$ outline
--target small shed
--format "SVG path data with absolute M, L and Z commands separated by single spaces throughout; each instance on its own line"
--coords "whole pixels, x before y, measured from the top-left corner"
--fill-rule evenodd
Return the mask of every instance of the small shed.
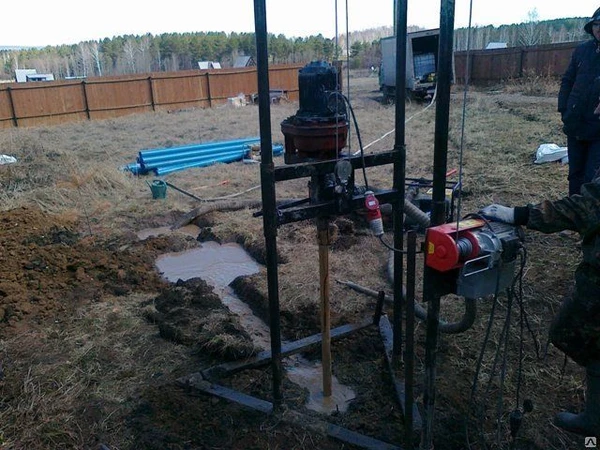
M 15 76 L 16 82 L 26 82 L 28 81 L 27 77 L 31 75 L 35 75 L 38 71 L 35 69 L 16 69 L 15 72 Z
M 233 66 L 234 68 L 238 68 L 256 66 L 256 62 L 254 60 L 251 56 L 238 56 L 235 60 Z
M 39 81 L 54 81 L 54 76 L 52 73 L 40 74 L 36 74 L 38 73 L 34 74 L 28 75 L 26 76 L 28 82 Z
M 219 62 L 211 61 L 199 61 L 198 64 L 199 69 L 203 70 L 212 69 L 220 69 L 222 68 L 220 63 Z

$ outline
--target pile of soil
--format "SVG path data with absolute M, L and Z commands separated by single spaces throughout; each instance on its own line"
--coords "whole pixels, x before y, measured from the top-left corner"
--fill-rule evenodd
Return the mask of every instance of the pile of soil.
M 135 236 L 120 235 L 106 236 L 85 236 L 79 231 L 80 225 L 69 217 L 51 216 L 37 208 L 33 207 L 0 212 L 0 245 L 3 250 L 0 256 L 0 323 L 11 328 L 58 319 L 72 313 L 83 304 L 100 300 L 106 295 L 125 296 L 134 291 L 153 291 L 164 288 L 165 283 L 154 269 L 153 254 L 162 246 L 156 241 L 154 249 L 149 251 L 145 243 L 138 242 Z

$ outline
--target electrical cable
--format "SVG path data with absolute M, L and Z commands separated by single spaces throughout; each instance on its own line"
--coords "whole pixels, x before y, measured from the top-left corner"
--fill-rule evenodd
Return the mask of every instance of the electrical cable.
M 211 198 L 207 199 L 203 199 L 204 202 L 212 202 L 233 198 L 239 196 L 252 191 L 261 187 L 261 185 L 257 185 L 243 191 L 219 197 Z
M 398 249 L 387 243 L 383 238 L 384 235 L 379 235 L 378 237 L 381 242 L 385 247 L 394 252 L 402 253 L 403 254 L 407 254 L 407 251 L 402 249 Z M 417 251 L 414 253 L 423 253 L 422 249 L 421 251 Z
M 525 267 L 527 263 L 527 249 L 521 246 L 522 260 L 520 267 L 519 276 L 519 298 L 523 309 L 524 321 L 528 331 L 532 338 L 534 345 L 537 360 L 543 360 L 540 354 L 541 346 L 533 331 L 529 321 L 528 315 L 523 302 L 523 294 L 522 279 Z
M 338 17 L 338 0 L 335 0 L 334 5 L 335 9 L 334 14 L 335 12 L 335 55 L 336 61 L 339 61 L 339 40 Z M 339 150 L 339 133 L 337 129 L 339 125 L 339 106 L 336 101 L 336 121 L 335 148 Z M 339 77 L 336 81 L 336 90 L 341 88 L 338 84 L 339 80 Z M 336 149 L 336 160 L 339 159 L 339 154 Z M 337 77 L 337 70 L 336 75 Z
M 509 423 L 511 438 L 511 449 L 516 445 L 516 437 L 522 423 L 523 414 L 532 410 L 533 406 L 530 401 L 525 400 L 521 409 L 521 394 L 524 353 L 524 341 L 525 325 L 527 325 L 537 349 L 538 344 L 534 334 L 528 325 L 527 314 L 523 304 L 522 281 L 527 259 L 526 249 L 522 246 L 519 251 L 520 259 L 520 267 L 506 292 L 508 301 L 505 319 L 499 338 L 499 344 L 496 350 L 485 393 L 484 398 L 489 398 L 493 381 L 500 359 L 501 363 L 499 389 L 496 412 L 496 445 L 501 449 L 501 430 L 504 401 L 504 384 L 506 379 L 510 332 L 510 323 L 515 298 L 520 308 L 519 353 L 519 361 L 517 369 L 516 396 L 516 406 L 509 415 Z M 469 419 L 468 415 L 473 405 L 484 354 L 488 344 L 491 330 L 491 325 L 497 302 L 497 289 L 496 291 L 485 336 L 476 366 L 476 371 L 472 386 L 465 426 L 465 435 L 467 448 L 471 448 L 468 428 Z M 487 448 L 482 428 L 482 424 L 484 420 L 484 407 L 487 402 L 482 401 L 478 414 L 478 433 L 482 448 Z
M 404 123 L 407 124 L 409 121 L 423 113 L 431 107 L 435 102 L 437 95 L 437 84 L 432 98 L 429 104 L 424 108 L 406 119 Z M 395 132 L 395 128 L 394 128 L 375 140 L 366 145 L 363 150 L 367 149 L 376 143 L 381 141 L 388 136 Z M 351 155 L 356 156 L 361 150 L 359 149 Z
M 459 191 L 457 205 L 457 235 L 459 230 L 458 218 L 460 217 L 462 204 L 462 189 L 463 167 L 463 160 L 466 114 L 467 94 L 470 81 L 469 77 L 470 67 L 469 65 L 471 60 L 470 55 L 471 46 L 470 42 L 472 26 L 472 18 L 473 0 L 470 0 L 469 15 L 467 33 L 466 69 L 463 94 L 463 103 L 461 121 L 461 132 L 459 156 L 459 161 L 458 165 L 459 169 L 458 179 Z
M 360 150 L 362 165 L 362 169 L 365 186 L 366 190 L 370 190 L 369 187 L 366 171 L 366 165 L 364 157 L 364 151 L 363 147 L 362 140 L 355 113 L 351 104 L 348 98 L 340 92 L 332 92 L 331 95 L 336 95 L 341 97 L 348 107 L 350 111 L 355 129 Z
M 517 381 L 516 396 L 516 404 L 518 409 L 520 403 L 520 395 L 522 380 L 523 365 L 524 351 L 524 329 L 525 315 L 526 317 L 522 295 L 522 276 L 519 283 L 519 292 L 518 299 L 520 310 L 519 351 L 519 360 Z M 523 269 L 525 264 L 525 256 L 522 252 L 520 273 Z M 537 354 L 537 341 L 535 341 L 536 349 Z
M 496 283 L 496 286 L 491 309 L 483 341 L 477 361 L 468 404 L 467 409 L 467 413 L 465 416 L 465 434 L 467 449 L 472 449 L 469 441 L 469 415 L 474 402 L 475 394 L 477 391 L 478 382 L 486 347 L 490 338 L 493 321 L 495 316 L 495 312 L 497 304 L 498 290 L 499 283 Z M 485 449 L 485 440 L 483 443 Z M 498 278 L 499 280 L 499 273 Z
M 496 440 L 498 448 L 501 448 L 500 442 L 501 436 L 500 434 L 502 413 L 504 404 L 504 385 L 506 377 L 507 358 L 508 352 L 510 332 L 510 327 L 513 303 L 514 297 L 513 292 L 509 289 L 507 289 L 507 298 L 508 296 L 507 310 L 505 322 L 505 328 L 502 366 L 501 370 L 499 392 L 497 404 L 497 415 L 496 420 L 497 424 L 496 431 Z
M 524 332 L 525 312 L 522 293 L 522 275 L 519 279 L 519 294 L 517 298 L 519 305 L 520 314 L 519 327 L 519 359 L 517 373 L 517 377 L 515 401 L 515 409 L 509 414 L 509 424 L 511 436 L 511 450 L 516 444 L 516 438 L 522 423 L 523 416 L 523 412 L 520 407 L 521 404 L 520 397 L 523 374 L 524 344 Z M 521 262 L 520 273 L 522 273 L 525 263 L 525 252 L 520 252 L 521 258 Z M 514 283 L 512 288 L 514 292 Z

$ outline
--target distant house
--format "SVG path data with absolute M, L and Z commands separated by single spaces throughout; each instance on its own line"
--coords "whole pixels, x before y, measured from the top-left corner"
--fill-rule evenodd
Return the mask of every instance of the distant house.
M 33 75 L 37 73 L 36 69 L 16 69 L 15 72 L 15 76 L 16 82 L 27 82 L 27 76 L 29 75 Z
M 238 68 L 256 66 L 256 64 L 254 60 L 251 56 L 238 56 L 235 60 L 233 66 L 234 68 Z
M 22 82 L 45 81 L 54 81 L 54 76 L 52 73 L 42 74 L 37 73 L 36 69 L 15 69 L 15 77 L 17 82 Z
M 39 81 L 54 81 L 54 76 L 52 73 L 42 74 L 37 74 L 27 75 L 27 80 L 28 82 Z
M 493 49 L 503 49 L 507 48 L 507 43 L 503 42 L 489 42 L 485 48 L 486 50 Z
M 220 69 L 222 68 L 220 63 L 219 62 L 209 61 L 199 61 L 198 64 L 199 69 L 203 70 L 212 69 Z

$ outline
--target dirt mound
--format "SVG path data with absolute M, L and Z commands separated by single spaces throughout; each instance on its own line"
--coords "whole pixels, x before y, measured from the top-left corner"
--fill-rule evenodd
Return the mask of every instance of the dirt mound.
M 206 282 L 199 278 L 193 278 L 185 281 L 180 280 L 174 285 L 168 287 L 153 301 L 155 309 L 149 306 L 146 312 L 147 317 L 158 325 L 160 334 L 164 338 L 177 343 L 193 347 L 227 359 L 236 359 L 249 356 L 255 352 L 251 338 L 241 325 L 238 319 L 222 303 L 220 298 Z
M 167 248 L 179 247 L 170 239 L 162 237 L 140 241 L 132 234 L 97 236 L 84 235 L 80 231 L 80 224 L 70 217 L 49 215 L 34 207 L 29 207 L 0 212 L 0 245 L 3 250 L 0 256 L 0 326 L 14 327 L 24 323 L 40 323 L 46 320 L 57 320 L 65 314 L 69 314 L 84 303 L 99 301 L 106 295 L 123 296 L 135 291 L 157 291 L 168 286 L 155 270 L 153 256 Z

